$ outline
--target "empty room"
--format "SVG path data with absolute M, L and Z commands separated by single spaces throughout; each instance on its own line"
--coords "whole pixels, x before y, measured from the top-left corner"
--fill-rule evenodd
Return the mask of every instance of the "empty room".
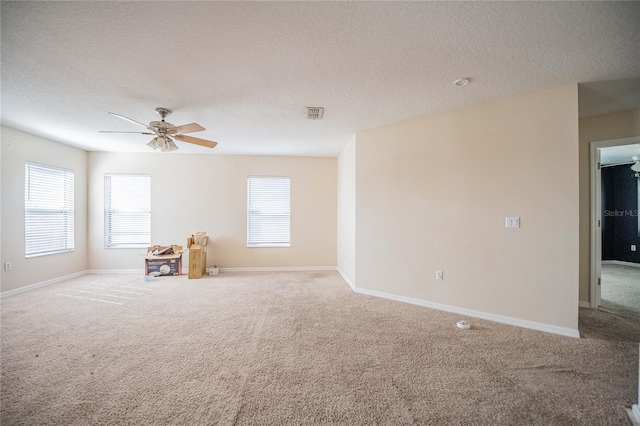
M 77 2 L 1 1 L 1 13 L 0 422 L 4 425 L 215 425 L 640 425 L 639 369 L 640 325 L 640 2 L 190 2 Z

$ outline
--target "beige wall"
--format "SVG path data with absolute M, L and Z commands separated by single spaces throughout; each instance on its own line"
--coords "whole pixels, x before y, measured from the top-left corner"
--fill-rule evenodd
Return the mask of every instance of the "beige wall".
M 337 220 L 338 237 L 337 238 L 337 267 L 345 279 L 349 281 L 352 286 L 355 286 L 356 279 L 355 274 L 356 234 L 356 142 L 355 136 L 345 147 L 338 158 L 337 172 L 338 186 L 337 201 L 338 205 Z
M 591 220 L 590 177 L 590 146 L 591 142 L 640 136 L 640 109 L 582 119 L 579 120 L 579 145 L 580 208 L 580 301 L 590 302 L 590 275 L 591 261 L 590 226 Z
M 577 331 L 578 313 L 578 115 L 577 85 L 572 85 L 455 112 L 401 123 L 357 134 L 356 201 L 357 287 Z M 522 228 L 505 230 L 506 216 L 520 216 Z M 434 280 L 435 270 L 444 270 L 444 281 Z
M 86 249 L 87 243 L 87 152 L 6 127 L 2 127 L 1 144 L 2 205 L 1 228 L 2 262 L 12 261 L 12 270 L 8 272 L 2 271 L 1 291 L 5 291 L 87 270 L 88 260 Z M 73 170 L 75 174 L 75 191 L 74 195 L 75 209 L 75 251 L 25 259 L 25 236 L 24 213 L 25 180 L 24 169 L 26 161 L 44 164 Z
M 186 237 L 197 231 L 206 231 L 210 238 L 207 266 L 216 264 L 224 268 L 237 267 L 279 267 L 336 266 L 337 158 L 305 157 L 234 156 L 210 155 L 145 153 L 110 153 L 90 152 L 89 157 L 89 224 L 89 267 L 94 270 L 115 269 L 142 269 L 144 249 L 105 249 L 103 231 L 104 186 L 103 177 L 105 173 L 150 173 L 152 182 L 152 243 L 157 244 L 171 244 L 186 245 Z M 291 176 L 291 248 L 246 248 L 246 180 L 249 175 Z M 189 260 L 186 254 L 182 261 Z

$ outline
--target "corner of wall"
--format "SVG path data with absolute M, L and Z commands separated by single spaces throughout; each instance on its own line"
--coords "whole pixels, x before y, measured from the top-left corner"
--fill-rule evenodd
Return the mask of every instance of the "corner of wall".
M 354 135 L 338 157 L 337 178 L 338 187 L 337 196 L 337 269 L 351 287 L 355 288 L 356 272 L 356 189 L 356 136 Z
M 87 245 L 87 175 L 88 155 L 86 151 L 14 129 L 2 126 L 1 131 L 1 168 L 0 172 L 2 189 L 1 214 L 2 225 L 1 244 L 2 262 L 12 261 L 12 270 L 8 272 L 2 271 L 2 291 L 6 292 L 37 283 L 49 282 L 65 276 L 80 273 L 88 269 Z M 75 175 L 75 251 L 26 259 L 24 253 L 24 165 L 26 161 L 41 163 L 73 170 Z

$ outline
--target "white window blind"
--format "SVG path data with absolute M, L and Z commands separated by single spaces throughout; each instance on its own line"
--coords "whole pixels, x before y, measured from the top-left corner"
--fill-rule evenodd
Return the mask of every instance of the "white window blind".
M 74 250 L 74 171 L 49 166 L 30 163 L 25 163 L 25 257 L 31 257 Z
M 263 177 L 249 176 L 247 182 L 248 187 L 247 220 L 247 247 L 290 247 L 290 177 Z
M 146 247 L 150 245 L 151 239 L 151 196 L 150 192 L 151 182 L 150 175 L 138 174 L 105 174 L 105 247 L 112 248 L 123 248 Z

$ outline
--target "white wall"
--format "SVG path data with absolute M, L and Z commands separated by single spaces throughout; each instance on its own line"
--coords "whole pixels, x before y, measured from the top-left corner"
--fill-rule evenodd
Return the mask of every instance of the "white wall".
M 355 286 L 356 280 L 355 274 L 356 270 L 355 257 L 356 259 L 356 141 L 355 136 L 345 147 L 338 158 L 337 174 L 338 184 L 338 188 L 337 201 L 338 205 L 337 220 L 338 233 L 337 246 L 337 263 L 338 269 L 345 279 L 349 282 L 352 287 Z
M 356 265 L 357 287 L 361 288 L 560 328 L 574 334 L 578 323 L 578 109 L 577 86 L 571 85 L 456 112 L 414 120 L 359 133 L 356 146 L 356 238 L 357 250 Z M 505 230 L 506 216 L 520 216 L 522 228 Z M 444 270 L 444 281 L 435 281 L 435 270 Z
M 6 291 L 87 270 L 88 260 L 86 249 L 87 243 L 87 152 L 13 129 L 1 127 L 1 171 L 2 205 L 1 228 L 2 262 L 12 261 L 12 270 L 8 272 L 2 271 L 1 291 Z M 75 209 L 75 251 L 25 259 L 25 238 L 24 209 L 25 183 L 24 170 L 26 161 L 39 163 L 73 170 L 75 174 L 75 191 L 74 195 Z
M 279 267 L 336 266 L 337 158 L 309 157 L 232 156 L 212 155 L 147 153 L 114 153 L 90 152 L 89 157 L 89 267 L 94 270 L 115 269 L 143 269 L 144 249 L 104 249 L 104 188 L 103 177 L 105 173 L 151 173 L 152 197 L 152 243 L 186 245 L 186 237 L 197 231 L 206 231 L 210 238 L 207 266 L 216 264 L 224 268 L 245 267 Z M 246 180 L 249 175 L 291 176 L 291 248 L 246 248 Z M 188 260 L 188 255 L 183 256 L 183 266 Z

